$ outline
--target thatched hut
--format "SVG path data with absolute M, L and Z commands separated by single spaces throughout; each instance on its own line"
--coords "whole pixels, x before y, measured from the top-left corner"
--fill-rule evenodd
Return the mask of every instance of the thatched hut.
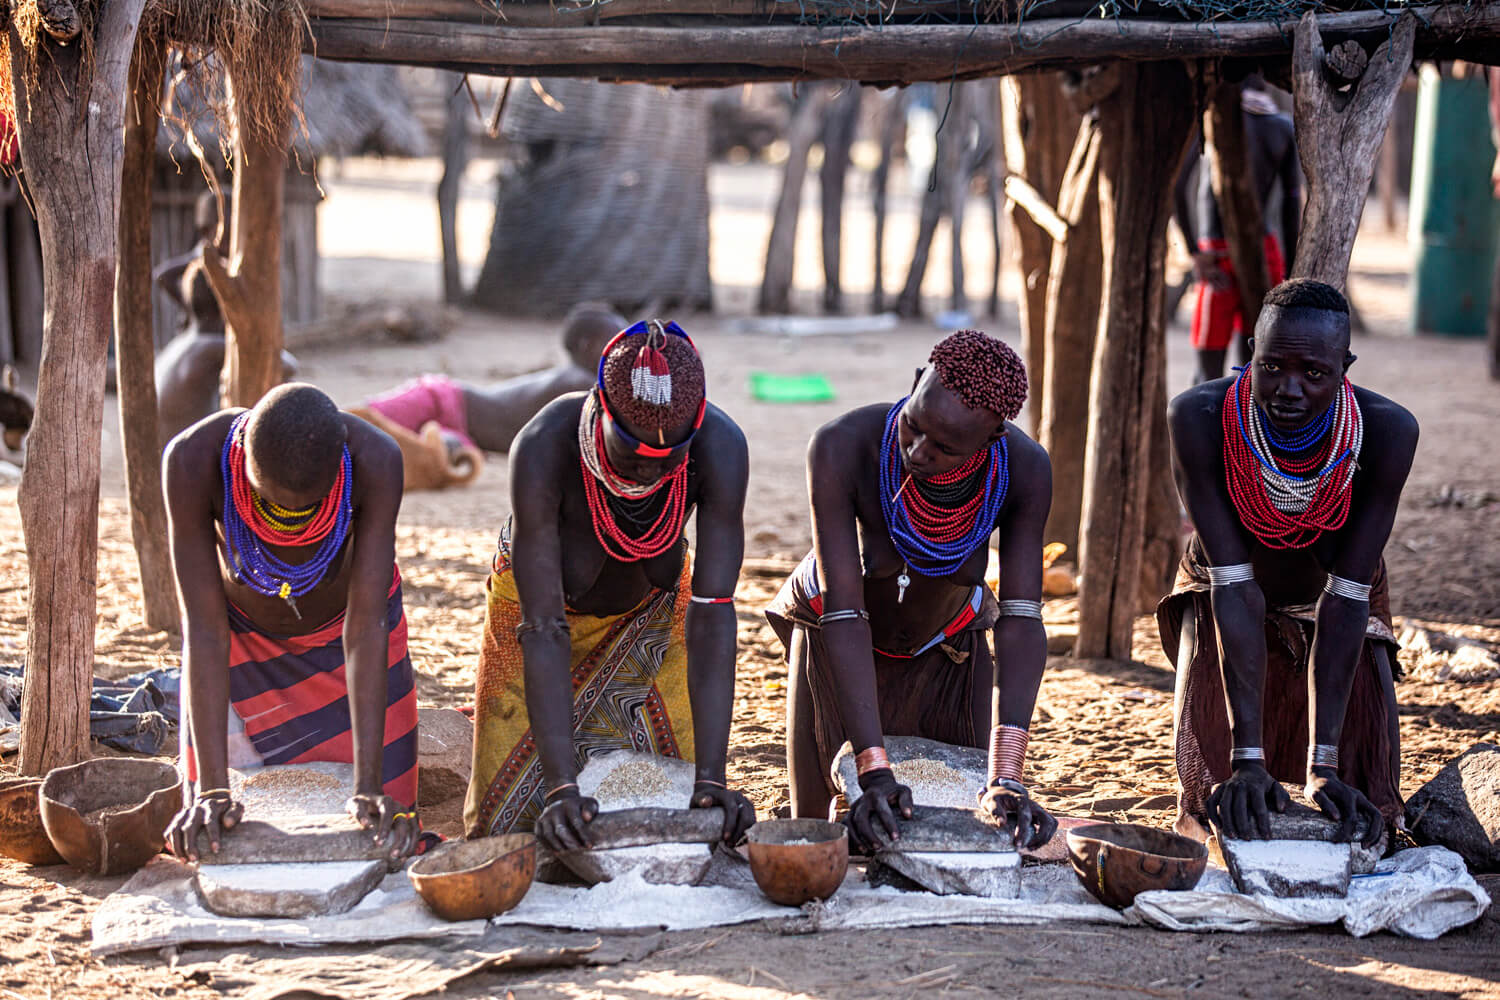
M 394 66 L 345 63 L 302 57 L 301 123 L 295 126 L 286 182 L 282 248 L 283 318 L 288 325 L 310 322 L 321 316 L 316 208 L 322 197 L 315 170 L 319 158 L 357 155 L 420 156 L 429 150 L 428 136 L 406 98 Z M 158 262 L 189 251 L 195 243 L 194 205 L 208 186 L 184 135 L 184 123 L 190 123 L 196 138 L 228 190 L 218 123 L 199 87 L 181 87 L 172 96 L 171 108 L 158 137 L 156 174 L 154 180 L 152 236 L 153 254 Z M 155 339 L 159 345 L 177 333 L 182 311 L 160 290 L 154 292 Z

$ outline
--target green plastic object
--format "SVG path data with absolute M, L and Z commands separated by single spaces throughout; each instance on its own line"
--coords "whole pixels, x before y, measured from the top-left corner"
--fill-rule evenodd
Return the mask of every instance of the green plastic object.
M 1415 332 L 1484 337 L 1500 227 L 1500 203 L 1494 198 L 1489 174 L 1496 154 L 1490 136 L 1486 85 L 1482 74 L 1462 78 L 1444 77 L 1428 64 L 1421 73 L 1415 130 L 1409 240 L 1413 253 L 1411 324 Z
M 832 385 L 824 375 L 815 373 L 798 375 L 781 375 L 753 371 L 749 376 L 751 395 L 757 400 L 776 403 L 806 403 L 831 401 L 836 398 Z

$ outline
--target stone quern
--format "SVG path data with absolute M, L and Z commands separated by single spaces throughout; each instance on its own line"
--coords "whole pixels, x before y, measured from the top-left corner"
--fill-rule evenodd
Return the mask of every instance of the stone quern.
M 938 895 L 960 894 L 999 898 L 1015 898 L 1020 891 L 1021 856 L 1015 852 L 937 853 L 881 851 L 870 863 L 868 876 L 872 884 L 903 885 L 906 880 Z M 898 780 L 912 789 L 914 804 L 973 810 L 988 778 L 986 753 L 976 748 L 960 747 L 918 737 L 888 737 L 884 743 Z M 833 778 L 851 804 L 861 796 L 853 751 L 847 743 L 836 758 L 833 767 Z M 903 879 L 888 878 L 887 871 L 899 874 Z
M 1461 855 L 1471 870 L 1477 873 L 1500 872 L 1500 747 L 1489 743 L 1480 743 L 1446 765 L 1436 776 L 1413 795 L 1406 804 L 1406 822 L 1413 835 L 1420 843 L 1441 845 Z
M 418 709 L 418 807 L 423 808 L 435 806 L 466 794 L 472 765 L 473 722 L 466 716 L 454 709 Z
M 1252 895 L 1267 895 L 1284 898 L 1341 898 L 1347 895 L 1352 873 L 1350 845 L 1313 840 L 1245 840 L 1225 839 L 1219 844 L 1232 880 L 1240 892 Z
M 294 864 L 198 865 L 194 881 L 201 900 L 208 909 L 222 916 L 297 918 L 340 914 L 351 909 L 381 882 L 390 869 L 384 861 L 341 861 Z

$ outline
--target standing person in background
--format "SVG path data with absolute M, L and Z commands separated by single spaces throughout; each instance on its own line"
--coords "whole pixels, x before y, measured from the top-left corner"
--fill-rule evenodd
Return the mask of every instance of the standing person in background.
M 1175 218 L 1192 253 L 1194 278 L 1197 284 L 1191 328 L 1191 341 L 1198 363 L 1194 384 L 1222 377 L 1230 343 L 1239 342 L 1238 360 L 1243 364 L 1249 360 L 1248 332 L 1244 330 L 1240 291 L 1230 258 L 1209 164 L 1203 160 L 1197 172 L 1196 192 L 1190 191 L 1194 165 L 1200 165 L 1199 143 L 1192 143 L 1182 165 L 1175 188 Z M 1279 109 L 1265 89 L 1259 75 L 1245 79 L 1242 94 L 1243 119 L 1254 192 L 1261 210 L 1264 249 L 1269 285 L 1278 285 L 1290 271 L 1298 239 L 1301 209 L 1299 164 L 1292 118 Z M 1281 190 L 1280 226 L 1272 227 L 1264 212 L 1278 183 Z

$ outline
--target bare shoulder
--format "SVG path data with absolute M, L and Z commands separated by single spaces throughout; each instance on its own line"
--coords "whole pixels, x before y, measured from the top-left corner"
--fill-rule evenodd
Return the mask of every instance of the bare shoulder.
M 878 440 L 883 433 L 885 419 L 893 403 L 875 403 L 844 413 L 818 428 L 813 434 L 809 443 L 809 462 L 831 461 L 846 466 L 855 462 L 861 448 L 867 447 L 871 440 Z
M 578 425 L 586 392 L 575 392 L 556 398 L 540 409 L 518 432 L 509 451 L 509 464 L 513 477 L 533 478 L 554 468 L 560 460 L 571 456 L 576 462 Z
M 1005 437 L 1007 454 L 1012 476 L 1035 481 L 1046 475 L 1050 481 L 1051 468 L 1050 457 L 1043 447 L 1018 426 L 1007 420 Z
M 1387 460 L 1399 466 L 1403 473 L 1410 467 L 1419 437 L 1419 424 L 1414 415 L 1399 403 L 1356 384 L 1354 391 L 1364 423 L 1364 438 L 1366 446 L 1361 458 L 1362 464 L 1369 465 L 1376 461 Z M 1368 446 L 1373 443 L 1378 443 L 1378 451 Z
M 1223 407 L 1227 391 L 1234 380 L 1232 376 L 1198 384 L 1176 396 L 1168 403 L 1167 414 L 1168 424 L 1173 444 L 1179 451 L 1192 450 L 1193 446 L 1218 441 L 1222 434 Z
M 355 474 L 356 490 L 363 484 L 380 483 L 388 486 L 392 481 L 400 491 L 403 474 L 403 462 L 399 446 L 389 434 L 352 413 L 341 412 L 348 433 L 347 444 Z
M 244 410 L 237 409 L 215 412 L 178 433 L 167 446 L 164 457 L 164 467 L 168 481 L 194 485 L 206 484 L 216 478 L 218 471 L 225 439 L 234 420 Z
M 735 460 L 742 465 L 748 460 L 748 443 L 743 431 L 731 417 L 711 402 L 707 404 L 703 423 L 694 441 L 692 448 L 694 461 L 707 463 L 711 466 Z

